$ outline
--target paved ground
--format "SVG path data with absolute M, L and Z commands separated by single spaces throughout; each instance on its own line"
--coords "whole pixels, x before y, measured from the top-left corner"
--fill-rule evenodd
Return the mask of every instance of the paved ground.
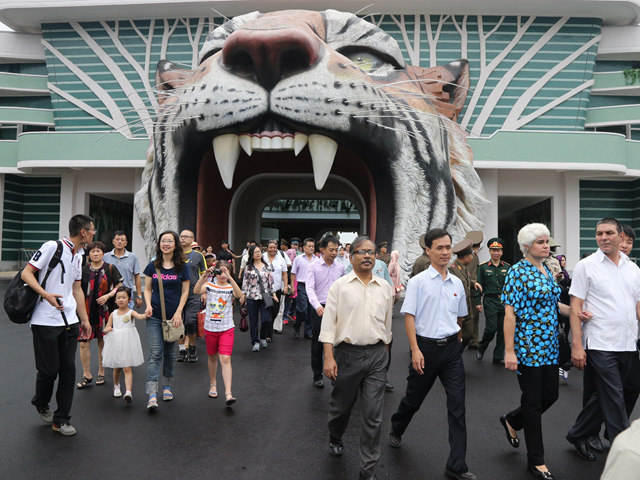
M 80 430 L 74 438 L 61 438 L 41 423 L 30 403 L 35 376 L 29 328 L 9 323 L 2 311 L 0 315 L 0 348 L 5 358 L 0 376 L 2 427 L 0 438 L 0 462 L 3 478 L 24 479 L 59 478 L 129 478 L 184 479 L 215 478 L 223 480 L 306 478 L 304 480 L 355 479 L 358 473 L 358 413 L 356 409 L 345 438 L 346 453 L 340 460 L 327 455 L 326 413 L 330 389 L 316 390 L 311 385 L 308 340 L 294 340 L 289 329 L 264 352 L 250 353 L 248 334 L 237 331 L 233 360 L 234 394 L 240 399 L 232 411 L 225 408 L 222 399 L 207 399 L 208 377 L 204 357 L 196 364 L 177 364 L 175 401 L 161 404 L 156 416 L 145 413 L 143 389 L 145 366 L 136 369 L 134 376 L 134 402 L 130 407 L 111 397 L 111 378 L 106 386 L 75 392 L 72 423 Z M 491 364 L 488 359 L 479 364 L 468 351 L 465 355 L 467 381 L 468 466 L 482 480 L 525 479 L 525 448 L 515 450 L 508 446 L 497 417 L 515 404 L 520 396 L 515 375 Z M 448 451 L 445 398 L 439 384 L 432 390 L 404 437 L 403 447 L 395 451 L 386 445 L 390 416 L 401 398 L 407 370 L 407 343 L 400 317 L 395 318 L 395 338 L 391 378 L 397 390 L 386 395 L 383 456 L 378 471 L 380 479 L 441 479 Z M 604 457 L 590 464 L 577 457 L 564 437 L 580 406 L 581 375 L 572 371 L 569 386 L 561 386 L 560 399 L 543 418 L 547 462 L 558 479 L 597 480 L 603 468 Z M 137 325 L 145 342 L 142 322 Z M 5 283 L 0 283 L 0 294 L 4 294 Z

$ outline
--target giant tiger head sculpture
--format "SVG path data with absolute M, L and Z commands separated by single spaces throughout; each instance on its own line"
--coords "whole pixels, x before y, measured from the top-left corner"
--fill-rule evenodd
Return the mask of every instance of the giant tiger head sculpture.
M 197 225 L 199 239 L 204 229 L 221 239 L 227 237 L 227 217 L 234 188 L 245 179 L 262 172 L 313 172 L 316 189 L 322 189 L 330 173 L 345 177 L 360 190 L 369 210 L 367 230 L 371 236 L 390 241 L 401 254 L 401 265 L 406 272 L 421 252 L 417 239 L 429 228 L 446 227 L 458 238 L 467 231 L 482 226 L 478 214 L 484 202 L 481 183 L 473 167 L 464 132 L 454 122 L 465 101 L 469 82 L 467 61 L 429 69 L 406 65 L 396 40 L 376 26 L 352 14 L 329 10 L 321 12 L 303 11 L 254 12 L 238 16 L 212 31 L 201 49 L 199 67 L 194 70 L 181 69 L 167 60 L 159 62 L 157 77 L 160 108 L 148 161 L 143 173 L 142 187 L 136 196 L 136 207 L 148 249 L 152 249 L 158 232 Z

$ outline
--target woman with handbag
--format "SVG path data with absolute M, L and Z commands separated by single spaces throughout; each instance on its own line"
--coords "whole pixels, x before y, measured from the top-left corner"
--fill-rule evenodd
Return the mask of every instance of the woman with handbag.
M 122 284 L 122 276 L 116 267 L 104 262 L 105 244 L 97 240 L 87 246 L 89 262 L 82 268 L 81 287 L 85 297 L 85 304 L 90 323 L 92 328 L 89 336 L 82 335 L 78 338 L 80 358 L 83 371 L 82 379 L 75 385 L 79 389 L 84 389 L 90 386 L 93 379 L 91 372 L 91 353 L 90 344 L 92 339 L 96 338 L 98 349 L 98 372 L 95 383 L 97 385 L 104 385 L 105 381 L 102 359 L 102 353 L 104 345 L 103 332 L 111 313 L 115 308 L 114 300 L 117 288 Z
M 270 310 L 278 299 L 273 291 L 273 281 L 269 267 L 262 260 L 262 250 L 257 246 L 249 246 L 247 264 L 243 273 L 242 290 L 247 300 L 252 348 L 252 352 L 259 352 L 261 348 L 266 348 L 268 344 L 266 338 L 270 335 L 272 318 Z
M 145 279 L 144 295 L 146 304 L 147 334 L 150 350 L 147 366 L 146 392 L 148 396 L 147 409 L 152 412 L 158 408 L 157 395 L 161 362 L 163 371 L 163 385 L 162 400 L 169 401 L 174 399 L 171 384 L 177 357 L 177 341 L 184 336 L 184 326 L 182 322 L 182 312 L 189 294 L 190 280 L 178 234 L 172 231 L 165 231 L 159 235 L 154 260 L 148 264 L 144 271 Z
M 283 322 L 282 318 L 283 314 L 282 309 L 284 305 L 285 296 L 288 289 L 288 281 L 287 274 L 290 261 L 284 252 L 278 249 L 278 240 L 270 240 L 268 244 L 267 250 L 263 255 L 263 262 L 268 265 L 272 275 L 272 289 L 279 300 L 278 304 L 271 307 L 271 316 L 270 331 L 266 333 L 266 339 L 267 343 L 271 343 L 273 331 L 282 334 Z

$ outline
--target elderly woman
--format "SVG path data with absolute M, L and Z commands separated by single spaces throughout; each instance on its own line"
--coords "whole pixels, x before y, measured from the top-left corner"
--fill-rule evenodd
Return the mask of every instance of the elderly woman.
M 525 258 L 512 266 L 507 275 L 503 289 L 502 300 L 505 306 L 504 332 L 505 342 L 505 368 L 516 372 L 522 394 L 520 406 L 500 419 L 510 445 L 516 449 L 520 444 L 516 431 L 524 429 L 528 460 L 528 470 L 535 478 L 550 480 L 554 478 L 545 465 L 541 423 L 541 415 L 558 399 L 558 302 L 560 290 L 550 270 L 544 263 L 550 252 L 549 242 L 550 232 L 544 224 L 533 223 L 525 226 L 519 231 L 517 240 Z

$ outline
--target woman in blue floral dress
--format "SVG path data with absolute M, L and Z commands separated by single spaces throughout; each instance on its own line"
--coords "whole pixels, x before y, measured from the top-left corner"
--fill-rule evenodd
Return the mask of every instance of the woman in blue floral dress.
M 545 465 L 541 423 L 541 415 L 558 399 L 558 357 L 559 353 L 558 330 L 558 304 L 560 289 L 551 272 L 542 261 L 549 256 L 549 230 L 544 224 L 533 223 L 525 226 L 518 232 L 518 242 L 525 258 L 513 265 L 507 275 L 503 289 L 502 300 L 505 306 L 504 332 L 505 340 L 505 368 L 516 372 L 522 394 L 520 407 L 499 418 L 510 444 L 514 448 L 520 446 L 516 431 L 523 429 L 527 448 L 528 464 L 527 469 L 536 478 L 550 480 L 554 478 Z

